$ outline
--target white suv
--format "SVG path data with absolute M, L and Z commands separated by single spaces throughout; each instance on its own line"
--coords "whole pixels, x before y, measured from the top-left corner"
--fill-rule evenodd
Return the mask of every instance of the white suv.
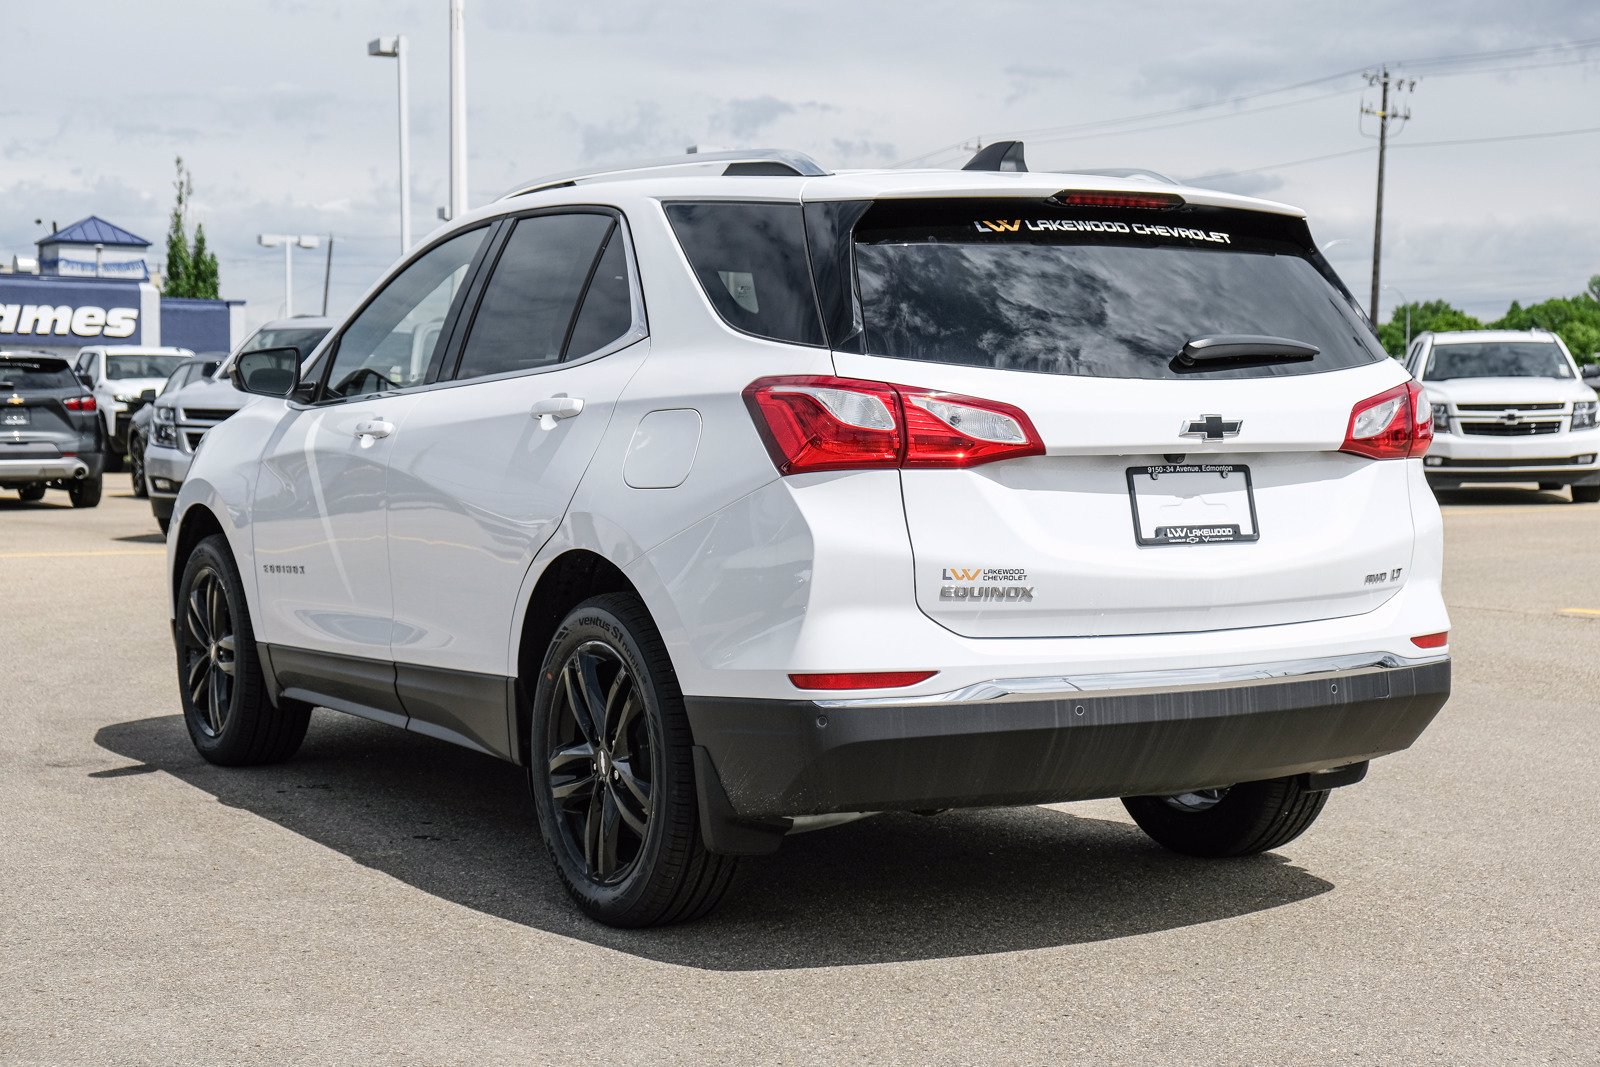
M 108 469 L 117 470 L 128 450 L 128 433 L 132 416 L 130 408 L 147 390 L 159 393 L 174 370 L 195 353 L 185 348 L 126 345 L 97 346 L 81 347 L 74 365 L 75 374 L 93 394 L 103 423 L 107 446 Z
M 1433 410 L 1435 439 L 1424 461 L 1428 479 L 1437 488 L 1457 488 L 1466 482 L 1537 482 L 1541 489 L 1552 490 L 1570 486 L 1573 502 L 1600 502 L 1600 429 L 1597 425 L 1597 394 L 1582 379 L 1562 340 L 1551 332 L 1537 331 L 1469 331 L 1419 335 L 1408 350 L 1407 367 L 1424 387 Z
M 179 677 L 189 734 L 205 758 L 228 765 L 283 759 L 298 748 L 315 705 L 403 727 L 525 765 L 553 865 L 584 912 L 618 926 L 663 923 L 704 914 L 724 892 L 737 856 L 772 851 L 784 835 L 866 813 L 1118 798 L 1160 844 L 1209 857 L 1280 847 L 1312 823 L 1332 787 L 1360 780 L 1370 759 L 1408 747 L 1437 713 L 1450 688 L 1440 515 L 1421 471 L 1432 420 L 1417 385 L 1383 351 L 1293 208 L 1139 177 L 1007 171 L 827 173 L 802 156 L 749 152 L 532 183 L 440 230 L 386 276 L 298 369 L 274 351 L 240 356 L 233 374 L 241 388 L 288 398 L 250 405 L 208 433 L 178 497 L 169 550 Z

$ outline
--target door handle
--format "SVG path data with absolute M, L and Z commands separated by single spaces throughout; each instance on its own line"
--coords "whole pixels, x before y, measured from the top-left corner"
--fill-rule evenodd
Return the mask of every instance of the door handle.
M 357 423 L 353 431 L 355 436 L 362 439 L 362 445 L 368 445 L 375 439 L 388 437 L 395 429 L 394 424 L 381 419 L 369 419 Z
M 585 403 L 581 398 L 559 395 L 538 401 L 532 405 L 530 413 L 537 418 L 541 429 L 545 431 L 552 431 L 556 426 L 558 421 L 576 416 L 582 412 Z
M 560 395 L 537 401 L 531 408 L 531 414 L 537 417 L 549 417 L 555 419 L 566 419 L 580 414 L 585 406 L 582 398 Z

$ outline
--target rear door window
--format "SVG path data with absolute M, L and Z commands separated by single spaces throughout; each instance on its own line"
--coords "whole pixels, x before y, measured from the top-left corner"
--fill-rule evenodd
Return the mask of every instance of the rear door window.
M 456 376 L 461 379 L 535 369 L 561 361 L 573 330 L 578 304 L 596 269 L 615 224 L 611 216 L 589 212 L 532 216 L 518 220 L 495 265 L 472 321 Z
M 1172 211 L 1066 209 L 1046 204 L 976 201 L 882 202 L 867 212 L 855 228 L 855 262 L 866 353 L 891 357 L 1025 372 L 1153 380 L 1181 376 L 1173 361 L 1189 340 L 1218 335 L 1272 336 L 1310 343 L 1321 350 L 1310 362 L 1205 368 L 1207 377 L 1255 377 L 1316 373 L 1371 363 L 1385 357 L 1357 309 L 1317 262 L 1303 241 L 1303 223 L 1258 213 L 1193 207 Z

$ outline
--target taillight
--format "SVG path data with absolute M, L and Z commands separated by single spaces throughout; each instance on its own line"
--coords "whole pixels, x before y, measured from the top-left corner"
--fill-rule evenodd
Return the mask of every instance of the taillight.
M 905 687 L 924 681 L 934 675 L 936 671 L 925 670 L 921 671 L 879 672 L 848 672 L 789 674 L 790 680 L 797 688 L 813 690 L 848 690 Z
M 1401 459 L 1420 456 L 1427 452 L 1433 438 L 1433 422 L 1431 408 L 1420 385 L 1413 380 L 1357 403 L 1352 410 L 1341 451 L 1377 459 Z
M 828 470 L 891 468 L 964 468 L 1003 459 L 1044 453 L 1044 444 L 1026 414 L 1010 404 L 955 394 L 870 381 L 821 376 L 759 378 L 744 390 L 744 398 L 778 471 L 785 475 Z
M 95 398 L 91 395 L 76 397 L 69 397 L 62 402 L 67 410 L 77 412 L 95 412 L 97 408 Z

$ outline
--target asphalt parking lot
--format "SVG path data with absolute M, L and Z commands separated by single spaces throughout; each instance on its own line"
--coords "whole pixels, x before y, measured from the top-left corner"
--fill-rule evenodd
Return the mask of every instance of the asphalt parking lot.
M 572 911 L 540 851 L 519 772 L 487 758 L 366 722 L 319 711 L 300 756 L 283 766 L 231 772 L 201 762 L 181 726 L 162 589 L 164 551 L 147 507 L 114 475 L 101 508 L 74 512 L 55 491 L 37 506 L 0 494 L 0 1055 L 8 1063 L 678 1063 L 1592 1063 L 1600 1061 L 1600 852 L 1594 845 L 1600 774 L 1600 507 L 1520 488 L 1456 492 L 1445 502 L 1456 694 L 1415 748 L 1376 764 L 1364 785 L 1336 792 L 1316 827 L 1277 853 L 1219 864 L 1159 851 L 1113 803 L 873 819 L 791 840 L 777 856 L 748 864 L 742 886 L 715 917 L 691 926 L 635 933 L 594 926 Z

